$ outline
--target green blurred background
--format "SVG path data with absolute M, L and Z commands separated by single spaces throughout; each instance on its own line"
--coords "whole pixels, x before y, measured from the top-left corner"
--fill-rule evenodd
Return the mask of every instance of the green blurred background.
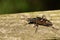
M 14 13 L 27 12 L 34 11 L 38 11 L 51 10 L 60 9 L 60 1 L 58 0 L 0 0 L 0 14 L 10 13 Z

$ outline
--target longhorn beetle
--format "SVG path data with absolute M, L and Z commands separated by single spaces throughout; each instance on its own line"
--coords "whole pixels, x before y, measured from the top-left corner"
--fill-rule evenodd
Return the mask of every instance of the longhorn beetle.
M 51 21 L 47 19 L 46 18 L 44 14 L 42 17 L 30 18 L 28 18 L 29 23 L 27 24 L 34 24 L 35 26 L 33 27 L 36 27 L 35 33 L 36 31 L 37 33 L 38 25 L 40 25 L 48 27 L 52 27 L 53 29 L 57 29 L 51 26 L 53 26 L 53 25 Z

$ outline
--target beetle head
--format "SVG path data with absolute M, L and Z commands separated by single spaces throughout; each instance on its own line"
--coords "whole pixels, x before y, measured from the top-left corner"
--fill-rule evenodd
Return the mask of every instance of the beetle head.
M 52 22 L 51 23 L 48 19 L 45 24 L 44 22 L 44 26 L 52 26 L 53 25 Z

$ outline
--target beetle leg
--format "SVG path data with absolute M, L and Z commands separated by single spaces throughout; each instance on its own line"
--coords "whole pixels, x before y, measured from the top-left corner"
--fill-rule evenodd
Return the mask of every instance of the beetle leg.
M 34 24 L 34 28 L 38 25 Z
M 35 33 L 37 32 L 38 28 L 38 24 L 36 24 L 36 28 Z
M 60 30 L 53 27 L 51 28 L 58 30 Z

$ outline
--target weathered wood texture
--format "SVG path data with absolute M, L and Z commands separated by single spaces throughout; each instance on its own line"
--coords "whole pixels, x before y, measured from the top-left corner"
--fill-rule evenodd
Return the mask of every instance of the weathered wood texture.
M 56 37 L 60 38 L 60 14 L 60 10 L 56 10 L 52 11 L 44 11 L 40 12 L 42 11 L 35 12 L 21 13 L 14 14 L 10 14 L 0 15 L 0 40 L 42 40 L 51 39 Z M 47 19 L 48 19 L 52 22 L 54 27 L 59 29 L 59 30 L 55 30 L 50 27 L 40 26 L 39 25 L 38 31 L 39 32 L 35 33 L 35 28 L 33 26 L 35 25 L 31 24 L 31 25 L 26 23 L 29 23 L 27 22 L 27 18 L 32 18 L 37 16 L 40 17 L 43 15 L 46 15 Z

